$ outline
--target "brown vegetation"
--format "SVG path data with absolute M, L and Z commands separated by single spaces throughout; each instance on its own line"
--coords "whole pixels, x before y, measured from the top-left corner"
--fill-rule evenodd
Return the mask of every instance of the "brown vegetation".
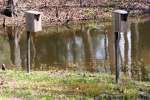
M 116 8 L 120 8 L 130 10 L 138 10 L 138 12 L 144 9 L 149 9 L 150 5 L 150 3 L 146 2 L 146 1 L 124 0 L 114 0 L 116 1 L 108 0 L 21 0 L 19 1 L 18 1 L 16 6 L 15 8 L 15 12 L 16 12 L 18 17 L 15 16 L 13 19 L 7 19 L 6 22 L 7 23 L 13 24 L 18 22 L 19 23 L 23 23 L 24 21 L 24 11 L 29 10 L 36 10 L 42 12 L 43 12 L 43 21 L 45 25 L 45 23 L 52 24 L 60 24 L 71 21 L 87 20 L 96 19 L 106 19 L 111 17 L 111 13 L 112 9 Z M 5 6 L 2 0 L 0 2 L 1 2 L 0 4 L 3 4 L 4 6 L 5 8 L 6 4 Z

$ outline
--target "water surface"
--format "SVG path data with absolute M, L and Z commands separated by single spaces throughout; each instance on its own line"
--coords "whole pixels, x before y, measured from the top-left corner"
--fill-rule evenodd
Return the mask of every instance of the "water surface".
M 45 27 L 43 32 L 36 33 L 32 33 L 31 38 L 31 58 L 32 70 L 49 70 L 53 68 L 77 70 L 81 71 L 102 72 L 115 73 L 114 38 L 111 27 L 111 22 L 90 22 L 88 23 L 84 23 L 76 25 L 68 25 L 52 27 Z M 127 75 L 132 75 L 135 79 L 142 80 L 150 80 L 149 70 L 150 66 L 150 28 L 150 21 L 141 21 L 143 20 L 134 21 L 130 20 L 128 24 L 129 28 L 128 27 L 128 32 L 124 33 L 119 33 L 121 34 L 120 41 L 119 46 L 120 44 L 120 58 L 121 70 Z M 0 45 L 0 64 L 5 64 L 10 67 L 16 66 L 22 66 L 24 69 L 26 65 L 26 35 L 23 26 L 6 26 L 6 28 L 1 28 Z

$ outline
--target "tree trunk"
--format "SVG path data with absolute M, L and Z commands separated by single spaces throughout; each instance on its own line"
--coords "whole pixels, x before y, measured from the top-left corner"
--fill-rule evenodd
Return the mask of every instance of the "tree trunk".
M 6 11 L 10 12 L 10 15 L 8 16 L 12 17 L 15 13 L 15 8 L 17 4 L 18 0 L 8 0 L 7 4 L 7 8 L 8 10 Z

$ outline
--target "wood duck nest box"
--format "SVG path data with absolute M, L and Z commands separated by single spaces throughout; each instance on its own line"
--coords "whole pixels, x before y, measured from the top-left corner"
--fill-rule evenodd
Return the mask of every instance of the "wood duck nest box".
M 127 30 L 127 24 L 128 12 L 124 10 L 114 10 L 112 14 L 113 24 L 112 23 L 113 27 L 113 31 L 116 32 L 126 32 Z
M 26 11 L 25 13 L 26 21 L 26 31 L 29 32 L 37 32 L 42 31 L 41 17 L 41 12 L 29 10 L 30 11 Z

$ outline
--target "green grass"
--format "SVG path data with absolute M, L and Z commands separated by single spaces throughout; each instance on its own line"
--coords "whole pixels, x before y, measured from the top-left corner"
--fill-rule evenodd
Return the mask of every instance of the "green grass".
M 109 74 L 101 73 L 80 72 L 72 71 L 61 70 L 57 71 L 56 70 L 46 71 L 35 71 L 28 74 L 23 71 L 19 71 L 13 70 L 1 71 L 0 69 L 0 84 L 1 82 L 0 89 L 0 100 L 10 100 L 14 99 L 25 100 L 51 100 L 64 98 L 70 100 L 74 99 L 76 100 L 80 100 L 86 98 L 86 100 L 93 100 L 94 97 L 99 95 L 104 92 L 112 95 L 119 94 L 123 94 L 126 98 L 130 98 L 130 96 L 133 100 L 138 97 L 137 96 L 139 90 L 148 91 L 150 90 L 150 82 L 139 82 L 131 80 L 130 80 L 126 77 L 122 77 L 120 83 L 117 85 L 114 80 L 114 76 Z

